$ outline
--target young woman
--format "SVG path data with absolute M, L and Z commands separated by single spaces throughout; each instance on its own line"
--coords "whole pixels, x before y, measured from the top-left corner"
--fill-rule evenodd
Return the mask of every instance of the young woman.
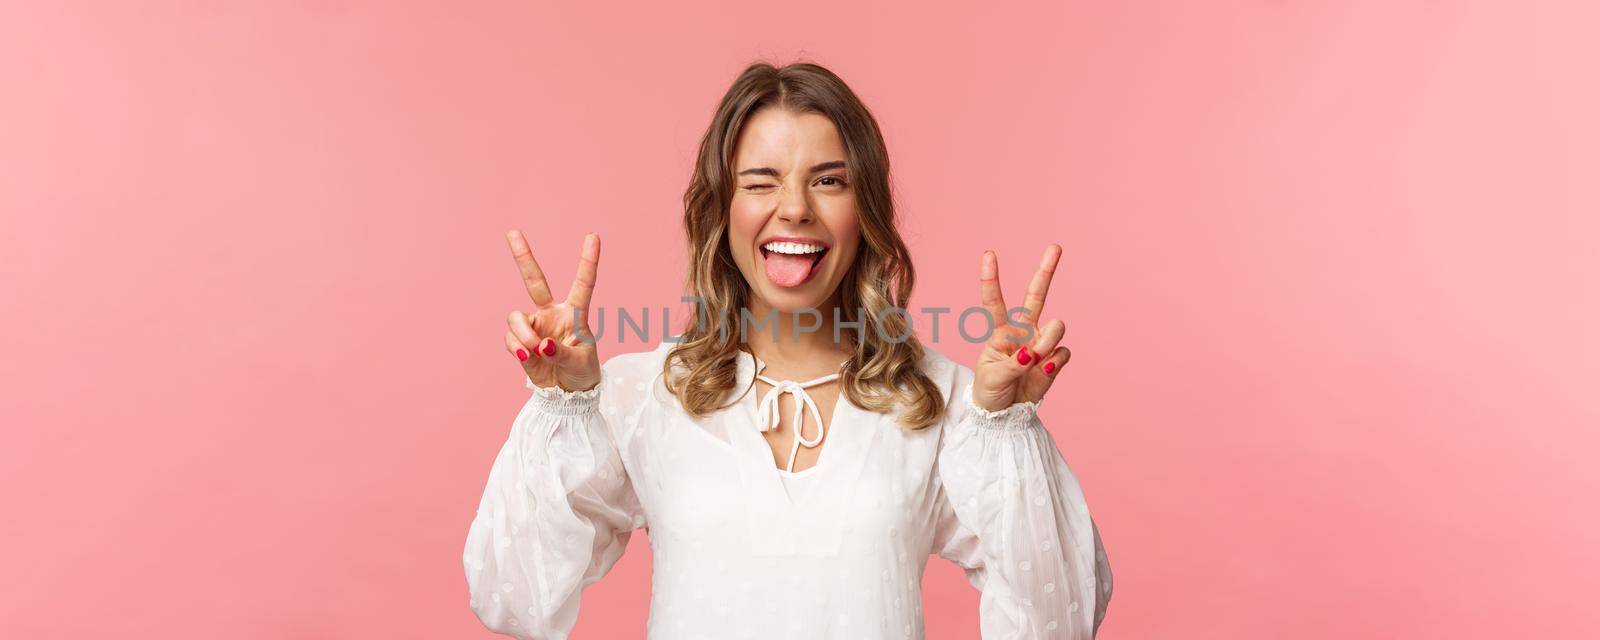
M 657 640 L 717 638 L 922 638 L 921 578 L 929 556 L 935 553 L 962 566 L 981 593 L 980 618 L 984 638 L 1092 638 L 1112 595 L 1108 560 L 1076 478 L 1036 415 L 1038 405 L 1068 357 L 1061 320 L 1038 324 L 1060 248 L 1049 246 L 1016 314 L 1006 313 L 993 252 L 982 254 L 980 299 L 995 327 L 973 369 L 923 347 L 911 332 L 907 307 L 914 279 L 910 256 L 896 229 L 885 145 L 869 111 L 837 76 L 814 64 L 750 66 L 725 94 L 700 148 L 683 215 L 698 322 L 652 351 L 611 357 L 602 367 L 587 321 L 601 253 L 598 236 L 585 237 L 577 277 L 564 301 L 557 301 L 522 234 L 508 236 L 534 308 L 510 313 L 505 348 L 520 361 L 532 390 L 492 468 L 466 543 L 464 562 L 474 612 L 493 631 L 524 638 L 564 638 L 576 621 L 581 590 L 610 571 L 635 529 L 647 528 L 654 560 L 648 637 Z

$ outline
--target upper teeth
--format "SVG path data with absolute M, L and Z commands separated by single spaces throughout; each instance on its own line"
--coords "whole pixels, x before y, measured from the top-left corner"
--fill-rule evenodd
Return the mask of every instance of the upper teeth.
M 771 242 L 766 244 L 763 248 L 771 252 L 798 255 L 802 255 L 814 253 L 818 253 L 824 250 L 823 245 L 798 243 L 790 242 Z

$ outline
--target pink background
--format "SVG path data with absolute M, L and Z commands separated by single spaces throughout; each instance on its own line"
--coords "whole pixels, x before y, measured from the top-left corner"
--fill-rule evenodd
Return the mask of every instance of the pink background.
M 553 279 L 565 287 L 584 231 L 606 238 L 597 305 L 674 304 L 683 272 L 678 209 L 694 146 L 721 92 L 748 60 L 810 58 L 836 69 L 864 98 L 886 128 L 905 225 L 921 274 L 916 305 L 973 305 L 979 253 L 993 247 L 1015 292 L 1047 240 L 1067 249 L 1047 315 L 1065 317 L 1074 356 L 1043 415 L 1083 482 L 1112 559 L 1117 588 L 1102 638 L 1584 637 L 1600 634 L 1590 600 L 1600 588 L 1594 541 L 1600 325 L 1600 125 L 1594 2 L 1052 2 L 951 12 L 853 3 L 591 6 L 569 3 L 193 2 L 5 3 L 0 9 L 0 285 L 3 289 L 0 637 L 485 638 L 469 609 L 459 554 L 491 461 L 527 391 L 500 342 L 505 312 L 526 302 L 501 240 L 508 227 L 527 229 Z M 650 553 L 641 534 L 615 573 L 587 593 L 578 638 L 639 637 L 645 621 Z M 974 638 L 976 594 L 952 565 L 934 558 L 926 581 L 931 638 Z M 965 363 L 975 348 L 949 340 L 937 347 Z

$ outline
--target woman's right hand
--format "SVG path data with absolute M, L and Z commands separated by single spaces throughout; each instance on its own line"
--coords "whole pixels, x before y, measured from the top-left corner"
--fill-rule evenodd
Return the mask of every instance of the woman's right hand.
M 510 313 L 505 340 L 507 351 L 519 359 L 530 380 L 536 385 L 546 387 L 557 386 L 569 392 L 593 389 L 600 381 L 601 371 L 594 338 L 587 323 L 590 302 L 597 275 L 600 244 L 599 236 L 591 233 L 585 237 L 576 277 L 565 300 L 555 303 L 545 278 L 521 232 L 514 229 L 507 234 L 507 239 L 534 307 L 532 311 L 517 310 Z

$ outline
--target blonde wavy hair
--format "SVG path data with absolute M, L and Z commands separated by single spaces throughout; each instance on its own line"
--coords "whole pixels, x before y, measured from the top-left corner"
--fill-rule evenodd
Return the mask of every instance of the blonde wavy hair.
M 729 206 L 736 184 L 732 168 L 736 143 L 744 123 L 758 110 L 768 106 L 823 115 L 835 124 L 845 144 L 847 169 L 857 200 L 862 245 L 840 286 L 839 319 L 861 323 L 861 330 L 843 332 L 854 351 L 839 374 L 842 391 L 853 405 L 881 414 L 903 405 L 899 422 L 906 429 L 924 429 L 944 416 L 945 402 L 938 388 L 918 367 L 925 353 L 909 324 L 909 314 L 885 311 L 907 308 L 915 277 L 909 253 L 898 232 L 889 179 L 889 163 L 884 139 L 869 110 L 837 75 L 816 64 L 800 62 L 778 68 L 766 63 L 753 63 L 741 73 L 723 97 L 701 141 L 691 182 L 684 196 L 684 229 L 690 253 L 687 286 L 694 296 L 695 321 L 686 327 L 662 365 L 666 387 L 694 417 L 724 408 L 720 401 L 737 385 L 738 331 L 725 331 L 721 318 L 737 326 L 740 310 L 747 308 L 751 293 L 728 247 Z M 682 367 L 681 379 L 673 370 Z

